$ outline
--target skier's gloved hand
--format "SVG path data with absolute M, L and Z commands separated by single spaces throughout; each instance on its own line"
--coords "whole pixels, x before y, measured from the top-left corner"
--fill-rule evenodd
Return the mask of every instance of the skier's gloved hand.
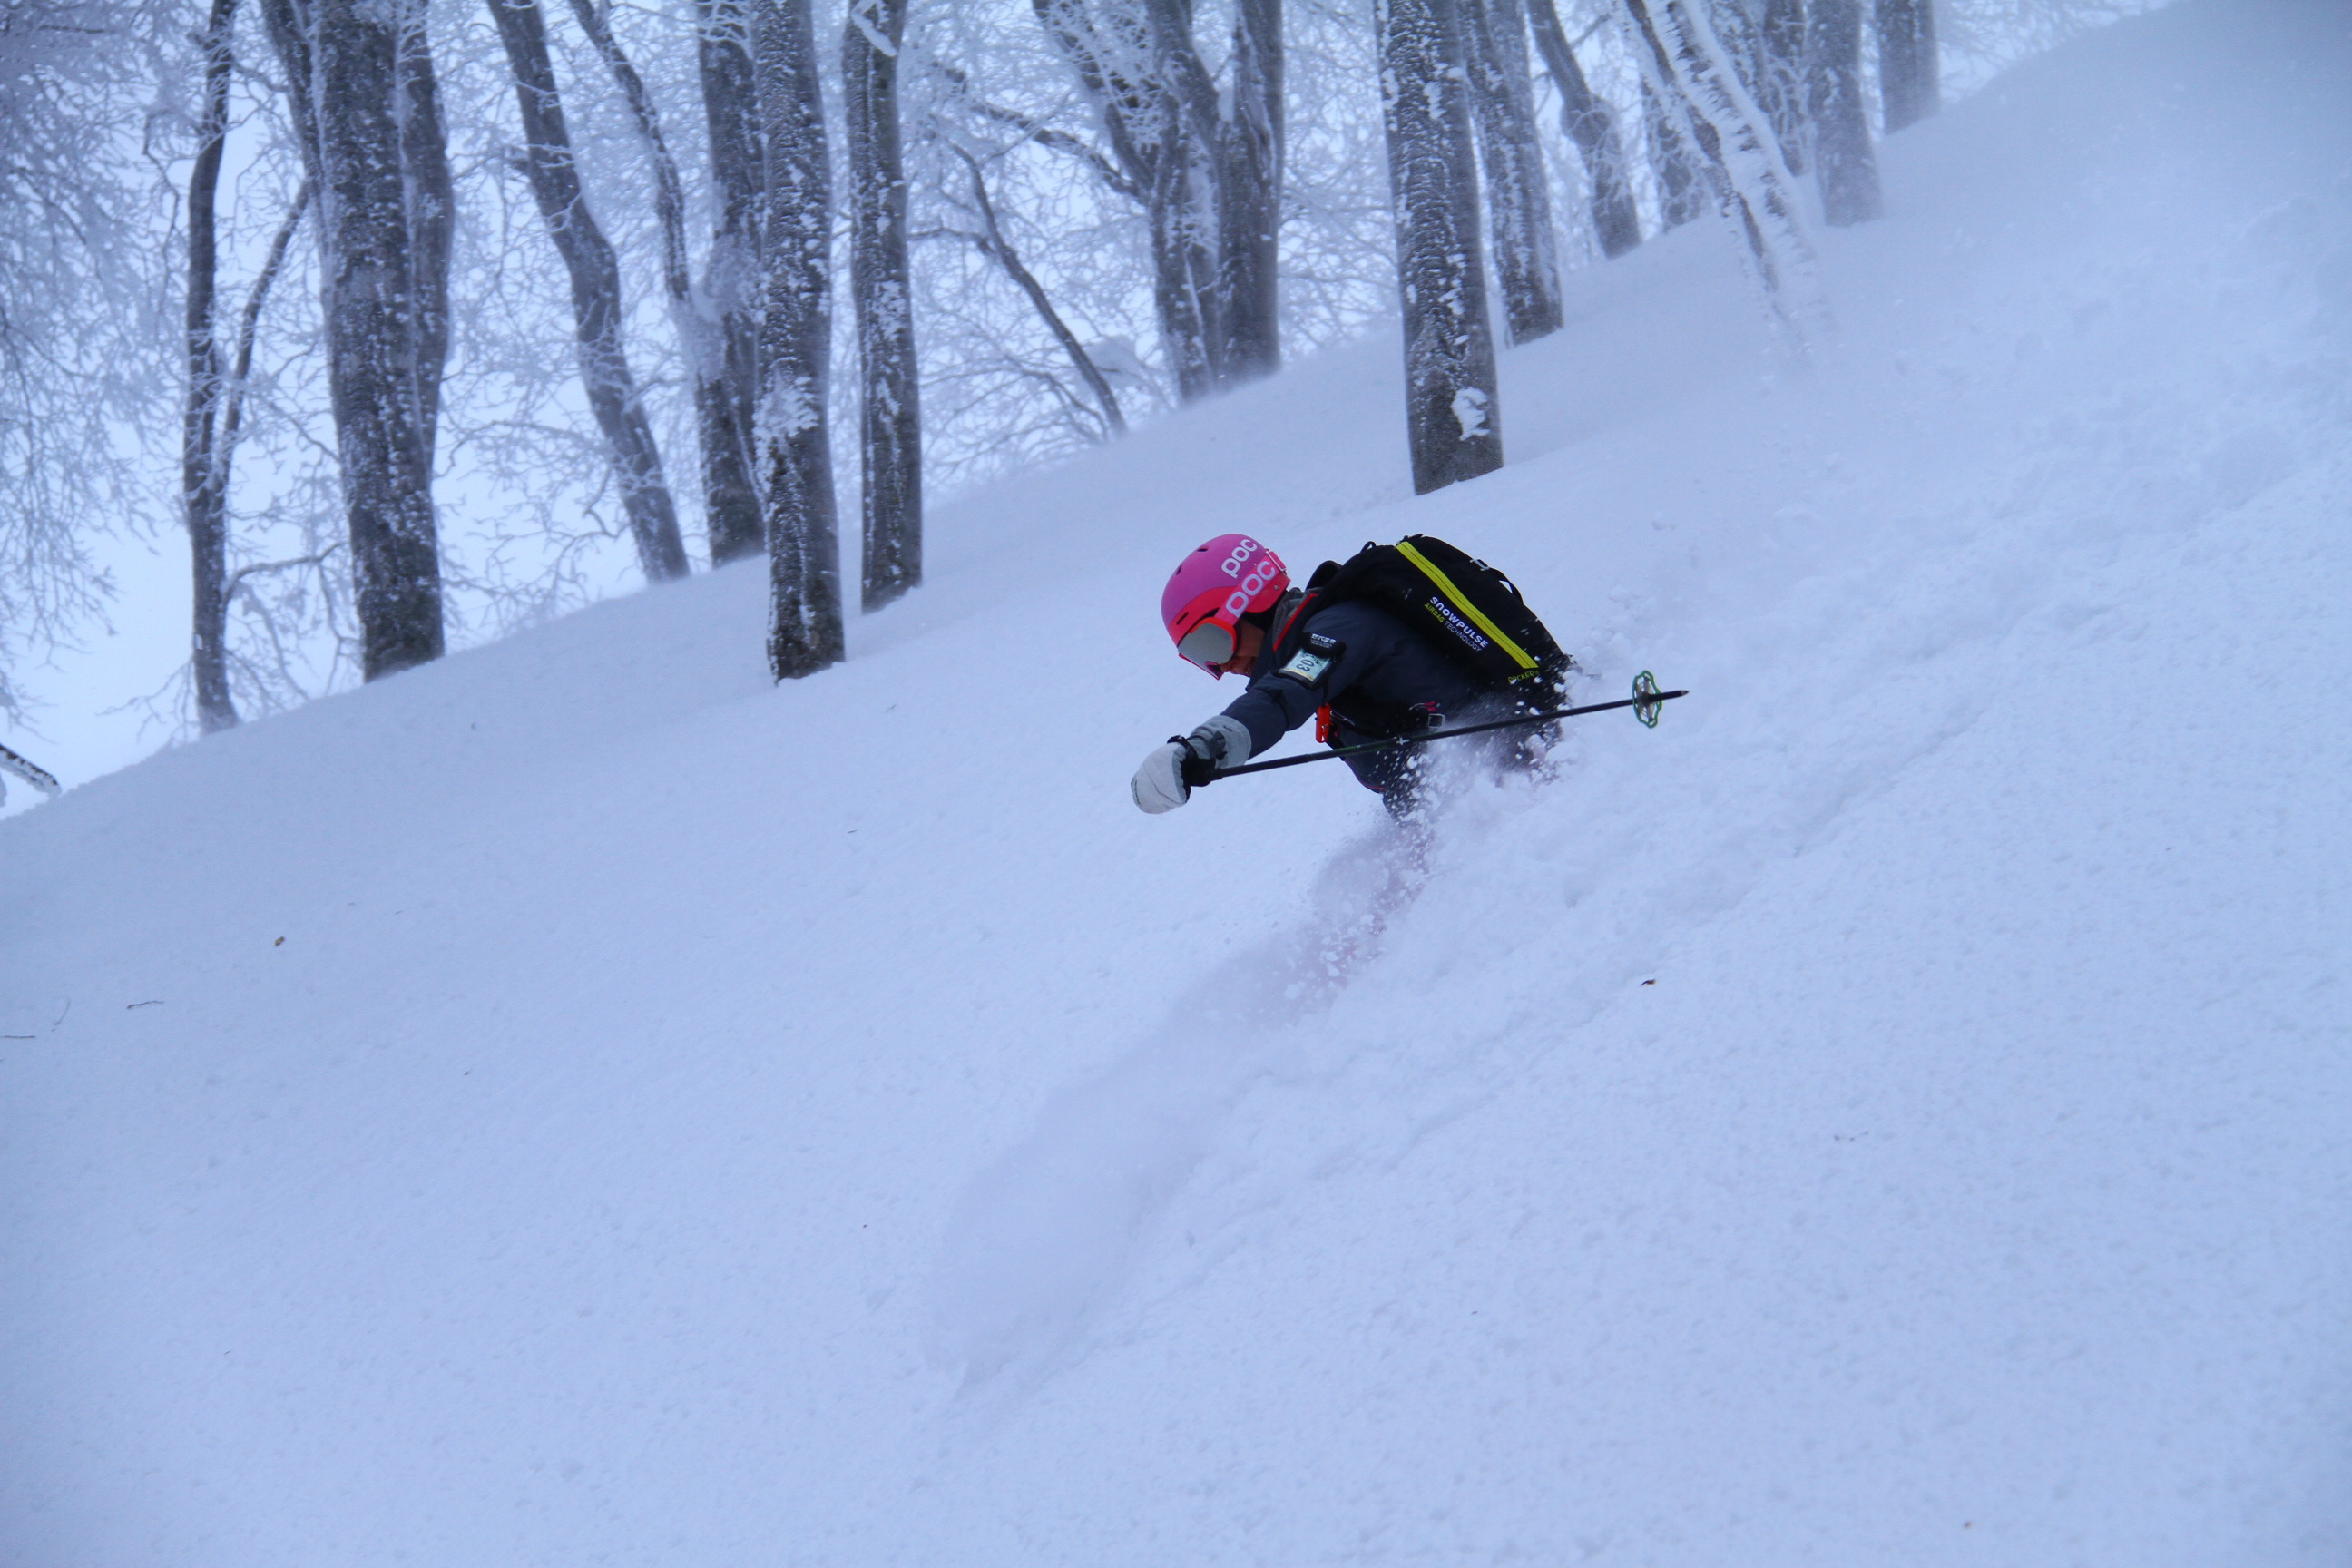
M 1186 803 L 1190 791 L 1184 777 L 1184 765 L 1192 757 L 1184 742 L 1171 740 L 1149 754 L 1131 780 L 1131 791 L 1137 805 L 1147 814 L 1160 815 Z
M 1211 782 L 1222 767 L 1237 766 L 1251 755 L 1252 742 L 1245 725 L 1222 713 L 1201 724 L 1187 737 L 1174 738 L 1150 754 L 1135 775 L 1130 787 L 1138 806 L 1149 814 L 1161 814 L 1187 802 L 1191 789 Z

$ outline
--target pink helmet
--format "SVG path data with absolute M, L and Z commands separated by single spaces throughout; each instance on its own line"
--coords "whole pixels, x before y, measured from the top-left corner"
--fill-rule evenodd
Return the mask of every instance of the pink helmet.
M 1217 667 L 1233 658 L 1237 643 L 1237 624 L 1243 616 L 1272 608 L 1290 583 L 1283 562 L 1270 550 L 1248 536 L 1231 533 L 1213 538 L 1182 559 L 1162 593 L 1162 620 L 1181 656 L 1221 679 L 1223 671 Z

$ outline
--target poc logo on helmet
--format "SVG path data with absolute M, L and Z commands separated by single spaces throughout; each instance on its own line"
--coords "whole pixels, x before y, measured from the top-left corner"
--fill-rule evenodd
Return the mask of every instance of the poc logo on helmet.
M 1238 587 L 1225 601 L 1225 612 L 1237 616 L 1246 612 L 1251 601 L 1280 575 L 1282 571 L 1254 540 L 1243 539 L 1220 566 L 1228 577 L 1240 576 L 1242 565 L 1255 556 L 1258 557 L 1256 564 L 1246 576 L 1241 576 Z

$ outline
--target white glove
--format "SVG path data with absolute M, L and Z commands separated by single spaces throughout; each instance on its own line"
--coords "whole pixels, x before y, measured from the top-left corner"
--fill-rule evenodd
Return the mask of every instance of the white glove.
M 1221 768 L 1241 765 L 1251 754 L 1252 740 L 1244 724 L 1222 713 L 1202 723 L 1186 739 L 1172 739 L 1151 752 L 1132 779 L 1131 789 L 1138 806 L 1148 814 L 1161 814 L 1187 803 L 1192 785 L 1208 783 Z
M 1147 814 L 1160 815 L 1185 804 L 1191 792 L 1182 776 L 1182 769 L 1191 753 L 1184 742 L 1171 741 L 1151 751 L 1131 780 L 1131 790 L 1137 805 Z

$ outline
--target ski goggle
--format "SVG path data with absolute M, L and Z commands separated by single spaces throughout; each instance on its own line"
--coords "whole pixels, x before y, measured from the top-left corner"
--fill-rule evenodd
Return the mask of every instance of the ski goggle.
M 1174 621 L 1186 628 L 1175 639 L 1178 654 L 1187 661 L 1221 679 L 1223 672 L 1219 667 L 1234 657 L 1238 645 L 1237 622 L 1247 602 L 1245 594 L 1222 586 L 1199 595 Z
M 1228 624 L 1213 616 L 1200 622 L 1177 641 L 1177 649 L 1181 657 L 1220 679 L 1223 672 L 1219 667 L 1234 658 L 1237 644 L 1234 628 Z

